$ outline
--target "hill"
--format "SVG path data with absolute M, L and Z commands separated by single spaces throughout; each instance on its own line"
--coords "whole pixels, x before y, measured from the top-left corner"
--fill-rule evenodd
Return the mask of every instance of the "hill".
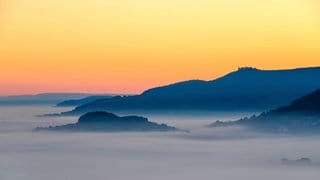
M 168 126 L 164 124 L 159 124 L 152 122 L 148 121 L 148 119 L 143 117 L 135 116 L 127 116 L 121 117 L 111 113 L 105 112 L 92 112 L 84 115 L 80 117 L 77 123 L 60 126 L 45 128 L 38 128 L 35 130 L 40 131 L 79 131 L 102 132 L 117 132 L 132 131 L 136 132 L 157 131 L 171 131 L 176 130 L 176 128 Z
M 211 81 L 194 80 L 177 83 L 161 87 L 150 89 L 139 95 L 133 96 L 120 96 L 109 99 L 98 100 L 78 107 L 70 112 L 63 113 L 63 115 L 69 115 L 80 114 L 91 111 L 112 110 L 263 110 L 278 107 L 287 104 L 294 99 L 320 88 L 320 82 L 316 77 L 320 77 L 320 67 L 304 68 L 286 70 L 261 70 L 253 68 L 241 68 L 222 77 Z
M 78 106 L 89 103 L 93 102 L 99 99 L 108 99 L 112 97 L 111 95 L 101 95 L 97 96 L 91 96 L 80 99 L 74 99 L 68 100 L 61 102 L 56 105 L 58 107 L 63 107 Z
M 237 121 L 231 122 L 222 122 L 218 121 L 210 125 L 214 127 L 223 126 L 232 126 L 236 125 L 240 126 L 244 126 L 254 130 L 269 132 L 284 133 L 305 133 L 309 134 L 320 133 L 320 90 L 317 90 L 292 102 L 290 105 L 282 107 L 263 113 L 258 116 L 253 116 L 249 118 L 244 118 Z

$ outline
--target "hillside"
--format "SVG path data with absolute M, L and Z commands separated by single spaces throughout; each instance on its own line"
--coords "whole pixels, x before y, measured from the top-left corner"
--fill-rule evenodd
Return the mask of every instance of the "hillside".
M 320 88 L 320 82 L 316 77 L 320 77 L 320 67 L 305 68 L 286 70 L 261 70 L 253 68 L 241 68 L 222 77 L 211 81 L 194 80 L 176 83 L 166 86 L 150 89 L 144 92 L 140 95 L 132 96 L 116 97 L 109 99 L 98 100 L 78 107 L 71 112 L 63 113 L 65 115 L 79 114 L 92 111 L 107 110 L 198 110 L 263 110 L 278 107 L 287 104 L 294 99 Z
M 292 102 L 290 105 L 282 107 L 263 113 L 258 116 L 253 116 L 249 118 L 244 118 L 237 121 L 231 122 L 222 122 L 218 121 L 210 125 L 214 127 L 225 126 L 234 126 L 234 125 L 247 127 L 253 130 L 281 133 L 307 133 L 311 134 L 316 133 L 320 133 L 320 90 L 317 90 Z
M 111 95 L 101 95 L 97 96 L 91 96 L 80 99 L 76 99 L 66 100 L 61 102 L 56 105 L 58 107 L 63 107 L 78 106 L 89 103 L 93 102 L 99 99 L 108 99 L 112 97 Z

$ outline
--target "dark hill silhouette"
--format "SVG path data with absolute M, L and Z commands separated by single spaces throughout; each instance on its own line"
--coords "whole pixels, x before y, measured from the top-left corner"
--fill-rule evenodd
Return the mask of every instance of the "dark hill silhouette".
M 237 121 L 231 122 L 222 122 L 218 121 L 210 125 L 214 127 L 221 126 L 229 126 L 236 125 L 245 126 L 250 128 L 254 130 L 258 130 L 262 131 L 282 133 L 307 133 L 311 134 L 316 133 L 320 134 L 320 89 L 307 95 L 292 102 L 290 105 L 282 107 L 263 113 L 258 116 L 253 116 L 249 118 L 244 118 Z
M 287 113 L 291 112 L 308 113 L 319 113 L 320 115 L 320 89 L 292 102 L 289 106 L 284 106 L 286 107 L 279 108 L 274 111 L 276 113 Z
M 153 122 L 149 122 L 147 118 L 136 116 L 127 116 L 121 117 L 111 113 L 105 112 L 92 112 L 84 115 L 80 117 L 77 123 L 60 126 L 45 128 L 38 128 L 35 130 L 40 131 L 46 130 L 53 131 L 79 131 L 102 132 L 112 132 L 133 131 L 137 132 L 154 131 L 170 131 L 177 130 L 173 127 L 171 127 L 164 124 L 158 124 Z
M 61 102 L 56 105 L 58 107 L 64 107 L 77 106 L 93 102 L 96 100 L 101 99 L 108 99 L 112 97 L 111 95 L 101 95 L 97 96 L 91 96 L 80 99 L 74 99 L 68 100 Z
M 166 86 L 150 89 L 144 92 L 140 95 L 120 97 L 120 96 L 109 99 L 98 100 L 78 107 L 70 112 L 62 113 L 62 115 L 74 115 L 92 111 L 111 110 L 263 110 L 278 107 L 287 104 L 294 99 L 308 93 L 320 88 L 320 81 L 315 77 L 320 77 L 320 67 L 305 68 L 286 70 L 261 70 L 253 68 L 242 68 L 215 80 L 209 81 L 194 80 L 177 83 Z

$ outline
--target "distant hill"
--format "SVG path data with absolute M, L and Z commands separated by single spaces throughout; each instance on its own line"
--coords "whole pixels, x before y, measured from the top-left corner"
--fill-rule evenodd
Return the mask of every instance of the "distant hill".
M 237 121 L 231 122 L 222 122 L 218 121 L 210 125 L 214 127 L 225 126 L 232 126 L 236 125 L 248 127 L 254 130 L 270 132 L 283 133 L 307 133 L 311 134 L 315 133 L 320 134 L 320 89 L 307 95 L 292 102 L 290 105 L 282 107 L 263 113 L 258 116 L 253 116 L 249 118 L 244 118 Z
M 314 67 L 312 68 L 305 68 L 285 70 L 261 70 L 253 68 L 241 68 L 222 77 L 211 81 L 194 80 L 177 83 L 161 87 L 150 89 L 144 92 L 140 95 L 132 96 L 116 97 L 109 99 L 98 100 L 78 107 L 70 112 L 63 113 L 63 115 L 74 115 L 92 111 L 111 110 L 261 110 L 273 108 L 287 104 L 294 99 L 308 93 L 320 88 L 320 81 L 315 77 L 320 77 L 320 67 Z
M 91 96 L 80 99 L 74 99 L 68 100 L 61 102 L 56 105 L 58 107 L 63 107 L 78 106 L 89 103 L 96 101 L 94 100 L 103 99 L 108 99 L 114 96 L 110 95 L 101 95 L 99 96 Z
M 132 131 L 136 132 L 157 131 L 171 131 L 176 130 L 176 128 L 168 126 L 164 124 L 158 124 L 153 122 L 149 122 L 147 118 L 136 116 L 128 116 L 120 117 L 114 114 L 106 112 L 92 112 L 84 115 L 80 117 L 77 123 L 60 126 L 45 128 L 38 128 L 35 130 L 40 131 L 79 131 L 102 132 L 117 132 Z
M 44 94 L 28 95 L 6 96 L 0 96 L 0 105 L 54 105 L 62 101 L 64 101 L 70 99 L 74 99 L 83 98 L 89 96 L 90 96 L 90 94 L 82 93 L 42 93 Z

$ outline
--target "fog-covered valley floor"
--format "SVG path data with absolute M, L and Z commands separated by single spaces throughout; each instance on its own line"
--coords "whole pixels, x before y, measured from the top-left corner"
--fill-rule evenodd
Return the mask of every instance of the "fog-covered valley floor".
M 318 137 L 298 137 L 265 135 L 253 133 L 241 128 L 223 128 L 216 129 L 204 128 L 215 120 L 226 120 L 239 118 L 245 115 L 251 115 L 244 113 L 215 113 L 203 116 L 175 116 L 174 114 L 159 116 L 148 115 L 149 120 L 174 126 L 189 131 L 153 133 L 76 133 L 32 132 L 34 128 L 40 126 L 58 125 L 71 123 L 77 121 L 77 117 L 42 118 L 34 116 L 51 112 L 59 112 L 67 109 L 42 106 L 0 106 L 0 180 L 102 180 L 163 180 L 167 179 L 182 180 L 192 180 L 196 179 L 207 180 L 217 179 L 222 180 L 246 180 L 250 179 L 269 180 L 279 179 L 284 180 L 318 180 L 320 176 L 320 168 L 317 164 L 320 160 L 320 142 Z M 298 159 L 303 157 L 309 157 L 316 164 L 303 166 L 289 166 L 281 163 L 281 158 Z

